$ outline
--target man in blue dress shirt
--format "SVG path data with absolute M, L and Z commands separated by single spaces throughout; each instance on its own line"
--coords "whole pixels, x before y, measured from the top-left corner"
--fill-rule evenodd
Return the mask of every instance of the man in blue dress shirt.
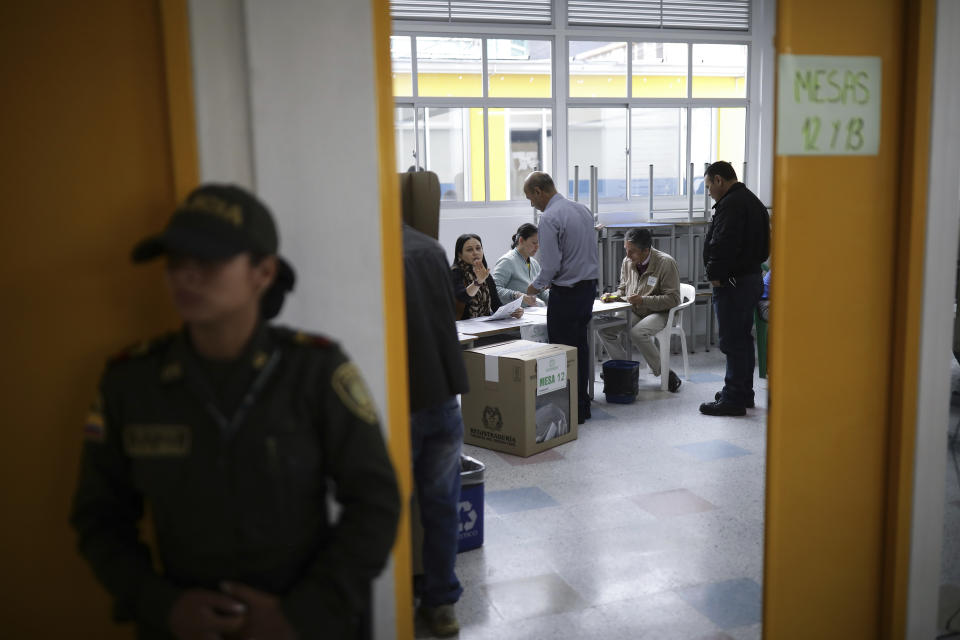
M 539 252 L 541 267 L 540 275 L 528 286 L 527 294 L 535 295 L 549 286 L 551 290 L 547 313 L 548 342 L 577 347 L 578 369 L 578 422 L 582 424 L 590 415 L 590 399 L 587 392 L 589 367 L 588 328 L 596 295 L 599 270 L 599 259 L 593 215 L 587 207 L 577 202 L 569 201 L 557 192 L 552 178 L 542 171 L 529 174 L 524 184 L 525 196 L 535 208 L 543 212 L 539 225 Z

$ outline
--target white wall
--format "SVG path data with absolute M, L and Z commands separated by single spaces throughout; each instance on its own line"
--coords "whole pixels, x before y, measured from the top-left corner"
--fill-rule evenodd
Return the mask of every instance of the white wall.
M 951 393 L 950 367 L 954 309 L 958 233 L 960 229 L 960 194 L 957 187 L 960 169 L 960 90 L 956 70 L 960 64 L 960 43 L 955 36 L 960 30 L 960 1 L 940 0 L 937 7 L 929 174 L 925 248 L 922 327 L 919 336 L 919 364 L 913 489 L 909 585 L 907 607 L 907 638 L 932 638 L 936 636 L 943 536 L 946 464 L 945 455 Z
M 198 142 L 201 179 L 231 182 L 251 189 L 255 185 L 252 150 L 251 122 L 249 116 L 249 93 L 245 25 L 242 4 L 236 0 L 194 0 L 189 3 Z
M 753 24 L 750 72 L 750 112 L 747 125 L 748 145 L 748 160 L 747 175 L 742 179 L 768 207 L 773 205 L 773 168 L 774 154 L 773 143 L 774 105 L 776 90 L 774 82 L 776 58 L 774 43 L 776 19 L 776 0 L 754 0 L 752 8 L 753 14 Z
M 275 0 L 269 3 L 252 0 L 191 0 L 190 7 L 202 179 L 235 182 L 253 187 L 272 209 L 280 227 L 281 253 L 293 263 L 298 275 L 296 290 L 288 299 L 279 322 L 326 334 L 341 343 L 361 369 L 382 416 L 386 415 L 385 345 L 378 172 L 378 154 L 371 3 L 330 0 Z M 396 637 L 392 565 L 375 584 L 375 624 L 377 640 Z

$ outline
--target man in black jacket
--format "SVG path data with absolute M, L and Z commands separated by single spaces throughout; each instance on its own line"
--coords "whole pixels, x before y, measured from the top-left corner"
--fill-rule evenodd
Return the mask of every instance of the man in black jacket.
M 770 236 L 769 215 L 763 203 L 738 179 L 730 162 L 718 161 L 709 166 L 705 173 L 705 184 L 715 202 L 715 212 L 707 232 L 703 252 L 706 273 L 714 288 L 713 299 L 718 321 L 720 350 L 727 356 L 725 384 L 713 401 L 701 404 L 700 411 L 706 415 L 737 416 L 745 414 L 745 409 L 754 407 L 753 374 L 755 358 L 752 334 L 753 314 L 762 293 L 761 264 L 770 254 Z
M 462 413 L 456 396 L 469 390 L 456 328 L 454 291 L 449 277 L 445 251 L 435 240 L 405 224 L 403 237 L 408 343 L 411 425 L 411 444 L 415 481 L 424 534 L 423 555 L 424 578 L 420 594 L 420 611 L 435 636 L 444 637 L 456 634 L 460 630 L 453 606 L 463 592 L 454 570 L 459 535 L 460 456 L 463 437 Z

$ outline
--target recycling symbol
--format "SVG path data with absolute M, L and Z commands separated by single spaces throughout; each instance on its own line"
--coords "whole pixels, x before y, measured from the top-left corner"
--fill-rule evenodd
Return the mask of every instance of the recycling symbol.
M 459 528 L 459 532 L 462 533 L 473 529 L 478 519 L 478 515 L 476 511 L 473 507 L 471 501 L 463 501 L 459 503 L 459 510 L 461 513 Z

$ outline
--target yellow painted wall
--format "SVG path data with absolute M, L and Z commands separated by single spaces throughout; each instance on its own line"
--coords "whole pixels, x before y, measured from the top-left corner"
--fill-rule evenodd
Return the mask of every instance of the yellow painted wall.
M 694 76 L 692 83 L 692 98 L 746 98 L 746 79 L 741 77 Z
M 687 98 L 687 76 L 663 76 L 633 75 L 632 97 L 671 98 Z
M 925 183 L 926 170 L 916 163 L 928 153 L 928 142 L 910 136 L 913 127 L 904 109 L 905 80 L 930 71 L 919 58 L 909 55 L 918 27 L 905 19 L 911 4 L 905 0 L 852 0 L 843 4 L 824 0 L 779 0 L 776 43 L 778 53 L 880 56 L 883 64 L 881 138 L 878 156 L 777 157 L 775 163 L 772 273 L 775 281 L 770 340 L 770 392 L 765 570 L 764 637 L 780 640 L 903 638 L 902 628 L 891 620 L 891 611 L 902 611 L 902 593 L 883 586 L 894 578 L 890 553 L 906 543 L 892 534 L 890 509 L 910 509 L 892 499 L 908 472 L 892 473 L 897 451 L 889 446 L 895 435 L 913 430 L 911 411 L 895 412 L 906 396 L 897 381 L 917 354 L 907 337 L 907 314 L 916 313 L 904 292 L 919 292 L 923 275 L 904 267 L 916 262 L 923 248 L 902 235 L 924 216 L 922 207 L 903 193 Z M 917 114 L 929 114 L 929 95 L 913 87 Z M 904 140 L 910 140 L 916 153 L 904 154 Z M 862 23 L 869 15 L 869 28 L 851 27 Z
M 472 187 L 470 201 L 485 201 L 484 136 L 483 108 L 473 108 L 469 110 L 470 126 L 471 163 L 470 170 Z
M 482 97 L 482 76 L 478 74 L 457 74 L 419 73 L 418 78 L 418 91 L 420 96 L 433 97 Z M 488 92 L 490 97 L 522 98 L 526 97 L 549 98 L 552 94 L 550 74 L 490 74 Z M 573 74 L 570 78 L 570 97 L 626 97 L 626 76 L 603 76 L 580 74 Z M 686 76 L 633 75 L 633 97 L 686 98 Z M 695 76 L 693 80 L 693 98 L 745 98 L 745 78 L 739 77 Z M 411 96 L 412 91 L 412 81 L 410 73 L 393 73 L 392 78 L 395 97 Z
M 898 302 L 894 318 L 894 332 L 897 348 L 892 366 L 892 403 L 887 476 L 888 485 L 885 542 L 884 585 L 881 626 L 887 638 L 901 638 L 906 628 L 910 562 L 913 486 L 915 455 L 919 359 L 919 337 L 921 333 L 926 220 L 933 78 L 934 45 L 936 30 L 936 0 L 920 0 L 906 4 L 904 60 L 904 105 L 900 184 L 900 210 L 910 215 L 899 215 L 897 234 L 897 275 L 893 294 Z
M 490 130 L 490 200 L 509 200 L 509 184 L 506 176 L 509 157 L 503 144 L 506 133 L 502 109 L 491 109 L 488 119 Z M 421 96 L 446 97 L 480 97 L 482 93 L 482 76 L 478 74 L 459 74 L 419 73 L 418 90 Z M 546 98 L 551 97 L 551 76 L 547 74 L 490 74 L 488 91 L 491 97 Z M 739 168 L 743 161 L 744 122 L 738 109 L 719 109 L 720 125 L 717 142 L 713 157 L 727 159 Z M 473 188 L 469 201 L 484 201 L 484 151 L 482 109 L 470 109 L 470 157 Z M 570 96 L 575 97 L 626 97 L 626 79 L 594 75 L 571 75 Z M 633 93 L 634 97 L 686 97 L 686 76 L 655 76 L 633 75 Z M 743 77 L 694 77 L 694 95 L 716 98 L 745 98 L 745 85 Z M 412 87 L 411 74 L 395 72 L 391 74 L 395 96 L 411 95 Z
M 493 98 L 504 97 L 533 97 L 548 98 L 552 96 L 551 74 L 504 74 L 490 73 L 488 80 L 488 95 Z
M 75 1 L 0 2 L 0 84 L 5 88 L 0 106 L 0 134 L 4 150 L 0 172 L 4 197 L 0 236 L 6 239 L 0 271 L 0 288 L 5 293 L 0 332 L 4 337 L 5 380 L 0 388 L 5 423 L 0 459 L 0 499 L 4 525 L 0 529 L 0 564 L 3 568 L 0 634 L 6 638 L 130 638 L 132 633 L 111 623 L 107 597 L 77 554 L 67 519 L 79 459 L 82 422 L 106 358 L 125 344 L 176 325 L 163 291 L 159 267 L 132 267 L 128 253 L 136 240 L 163 225 L 176 202 L 176 190 L 187 185 L 190 163 L 174 163 L 175 154 L 189 153 L 191 136 L 180 137 L 177 120 L 185 114 L 168 101 L 168 83 L 187 77 L 188 67 L 165 74 L 165 58 L 183 60 L 182 52 L 164 50 L 164 13 L 176 4 L 182 33 L 186 33 L 183 2 Z
M 627 84 L 626 73 L 618 75 L 597 75 L 571 74 L 569 80 L 569 97 L 618 97 L 625 98 L 627 94 Z
M 400 309 L 405 307 L 402 232 L 402 221 L 397 177 L 394 170 L 395 154 L 393 143 L 394 113 L 390 71 L 389 37 L 391 24 L 388 0 L 371 0 L 377 109 L 381 235 L 381 252 L 383 256 L 383 309 Z M 406 323 L 405 314 L 383 314 L 385 347 L 388 402 L 387 415 L 390 430 L 388 444 L 402 496 L 412 496 L 412 478 L 410 441 Z M 410 640 L 414 637 L 412 579 L 411 528 L 409 501 L 404 500 L 397 535 L 392 552 L 394 579 L 394 598 L 397 640 Z
M 712 158 L 725 160 L 731 163 L 739 174 L 744 160 L 745 148 L 746 109 L 739 108 L 718 108 L 717 113 L 717 141 L 716 148 L 712 150 Z
M 482 77 L 481 73 L 467 74 L 418 73 L 418 91 L 420 96 L 449 97 L 482 97 Z
M 490 164 L 490 192 L 491 200 L 506 200 L 510 197 L 508 192 L 509 186 L 506 176 L 506 169 L 509 158 L 507 151 L 507 146 L 504 141 L 507 134 L 504 109 L 490 108 L 488 113 Z

